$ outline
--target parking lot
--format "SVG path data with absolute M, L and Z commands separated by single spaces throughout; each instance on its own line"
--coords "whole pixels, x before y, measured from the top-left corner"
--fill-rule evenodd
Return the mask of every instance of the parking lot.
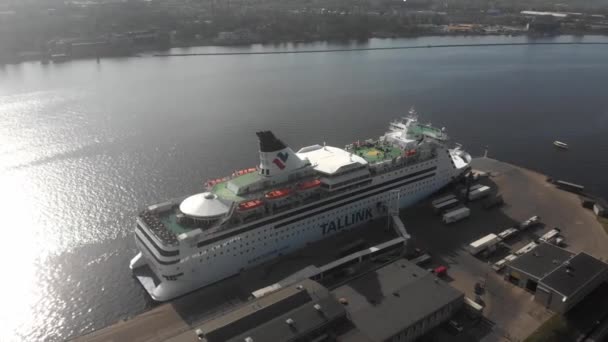
M 484 306 L 485 321 L 464 324 L 467 329 L 457 336 L 459 340 L 516 341 L 523 340 L 553 314 L 534 301 L 530 293 L 505 281 L 502 275 L 495 272 L 491 267 L 493 263 L 507 255 L 510 250 L 517 250 L 555 227 L 559 227 L 565 239 L 566 248 L 574 252 L 584 251 L 605 261 L 608 256 L 606 245 L 608 238 L 592 212 L 583 208 L 577 195 L 557 189 L 546 181 L 546 176 L 490 159 L 474 159 L 473 169 L 489 173 L 489 177 L 480 179 L 479 183 L 490 186 L 495 193 L 500 193 L 506 202 L 503 206 L 488 210 L 483 209 L 479 200 L 466 204 L 471 210 L 470 218 L 448 225 L 441 222 L 441 217 L 434 214 L 430 204 L 430 200 L 403 211 L 401 215 L 408 231 L 413 236 L 411 244 L 429 252 L 433 257 L 427 268 L 432 268 L 442 265 L 448 266 L 447 281 L 471 299 L 475 298 L 475 283 L 485 282 L 485 292 L 477 298 Z M 514 227 L 534 215 L 540 216 L 542 224 L 520 233 L 504 242 L 503 246 L 487 258 L 472 256 L 466 249 L 468 244 L 490 233 L 499 233 L 510 227 Z M 453 334 L 448 338 L 438 332 L 432 336 L 437 340 L 455 340 Z M 460 318 L 466 323 L 466 318 Z

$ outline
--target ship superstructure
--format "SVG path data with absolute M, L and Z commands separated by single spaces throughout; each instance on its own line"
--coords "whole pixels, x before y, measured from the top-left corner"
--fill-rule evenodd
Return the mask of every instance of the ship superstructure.
M 315 144 L 295 152 L 268 131 L 258 132 L 260 164 L 256 167 L 236 171 L 230 176 L 207 181 L 201 193 L 148 207 L 137 217 L 136 244 L 140 251 L 131 262 L 130 267 L 154 300 L 165 301 L 239 273 L 243 270 L 300 248 L 306 244 L 356 226 L 386 214 L 391 190 L 399 190 L 400 207 L 406 207 L 441 189 L 468 169 L 471 157 L 459 147 L 448 148 L 448 137 L 444 131 L 419 122 L 413 111 L 410 116 L 391 123 L 388 132 L 379 138 L 355 142 L 343 148 Z

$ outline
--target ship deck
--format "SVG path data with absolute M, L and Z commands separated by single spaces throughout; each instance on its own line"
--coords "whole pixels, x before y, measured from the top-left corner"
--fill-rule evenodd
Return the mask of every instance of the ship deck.
M 182 225 L 177 222 L 177 218 L 174 211 L 172 211 L 167 214 L 162 215 L 161 214 L 160 219 L 164 226 L 177 236 L 178 235 L 184 233 L 186 233 L 196 228 L 182 226 Z
M 261 177 L 257 171 L 241 175 L 225 181 L 218 183 L 214 185 L 211 191 L 218 196 L 224 199 L 236 202 L 240 202 L 246 198 L 237 195 L 231 191 L 227 187 L 228 183 L 231 182 L 240 188 L 253 184 L 261 179 Z
M 372 146 L 370 147 L 366 146 L 359 147 L 353 147 L 353 153 L 365 159 L 369 163 L 373 163 L 398 157 L 402 155 L 403 151 L 399 148 L 388 146 Z

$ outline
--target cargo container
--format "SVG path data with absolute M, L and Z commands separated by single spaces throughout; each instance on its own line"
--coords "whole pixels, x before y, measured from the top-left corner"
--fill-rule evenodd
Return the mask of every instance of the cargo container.
M 538 244 L 534 242 L 530 242 L 530 243 L 526 245 L 519 250 L 514 253 L 517 256 L 519 256 L 528 252 L 538 246 Z
M 608 211 L 606 210 L 607 206 L 605 203 L 594 203 L 593 208 L 594 213 L 599 217 L 607 217 L 608 215 Z
M 447 201 L 442 202 L 435 205 L 433 205 L 433 209 L 436 214 L 440 214 L 444 212 L 449 209 L 453 208 L 459 205 L 460 203 L 459 199 L 454 198 Z
M 483 186 L 469 192 L 468 200 L 472 201 L 475 200 L 483 198 L 489 195 L 491 191 L 491 188 L 487 186 Z
M 496 272 L 500 272 L 508 263 L 516 259 L 518 257 L 517 256 L 513 254 L 509 254 L 509 255 L 502 259 L 496 262 L 492 267 Z
M 509 228 L 498 234 L 498 236 L 501 240 L 505 240 L 515 235 L 518 231 L 516 228 Z
M 541 236 L 539 240 L 542 242 L 550 243 L 554 243 L 555 241 L 559 236 L 560 231 L 559 228 L 554 228 Z
M 556 186 L 561 189 L 564 190 L 572 192 L 579 193 L 584 191 L 584 186 L 564 181 L 560 180 L 556 180 L 558 181 L 555 181 Z
M 482 187 L 484 186 L 481 184 L 474 184 L 469 187 L 469 193 L 473 192 L 473 191 Z M 460 193 L 463 197 L 465 196 L 467 192 L 467 188 L 466 187 L 460 191 Z
M 469 244 L 467 248 L 472 255 L 476 255 L 481 252 L 487 249 L 495 249 L 496 246 L 500 241 L 499 237 L 495 234 L 489 234 Z
M 461 220 L 469 216 L 470 214 L 470 210 L 466 207 L 462 207 L 455 209 L 445 213 L 442 218 L 443 222 L 447 224 L 453 223 Z
M 469 318 L 473 319 L 482 317 L 483 313 L 483 306 L 482 306 L 471 299 L 467 297 L 464 297 L 464 306 L 469 316 Z
M 452 194 L 450 195 L 444 196 L 436 199 L 431 202 L 431 204 L 434 208 L 437 205 L 450 200 L 456 199 L 456 196 Z
M 506 266 L 507 262 L 507 260 L 506 259 L 502 259 L 493 264 L 492 269 L 496 271 L 496 272 L 500 272 Z
M 518 228 L 520 230 L 525 230 L 529 228 L 537 225 L 540 224 L 540 217 L 538 216 L 534 216 L 521 223 Z

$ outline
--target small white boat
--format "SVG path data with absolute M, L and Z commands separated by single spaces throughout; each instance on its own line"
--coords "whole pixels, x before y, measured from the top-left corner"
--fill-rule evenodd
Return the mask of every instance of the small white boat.
M 567 144 L 563 142 L 558 141 L 554 141 L 553 144 L 555 146 L 562 149 L 568 149 L 568 144 Z

